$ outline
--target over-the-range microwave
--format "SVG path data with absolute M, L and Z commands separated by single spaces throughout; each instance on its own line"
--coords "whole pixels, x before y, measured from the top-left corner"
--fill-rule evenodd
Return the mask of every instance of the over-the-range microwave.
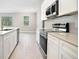
M 59 15 L 58 14 L 58 0 L 57 0 L 53 3 L 51 3 L 53 4 L 49 6 L 46 10 L 46 16 L 48 17 L 53 16 L 51 17 Z

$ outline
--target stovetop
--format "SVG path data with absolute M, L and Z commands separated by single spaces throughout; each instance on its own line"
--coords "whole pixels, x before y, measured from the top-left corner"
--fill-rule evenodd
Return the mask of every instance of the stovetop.
M 48 29 L 41 29 L 40 32 L 64 32 L 65 34 L 65 31 L 60 30 Z
M 58 32 L 67 33 L 64 31 L 59 30 L 47 29 L 41 29 L 40 31 L 40 35 L 44 36 L 46 38 L 47 37 L 47 33 L 50 32 Z

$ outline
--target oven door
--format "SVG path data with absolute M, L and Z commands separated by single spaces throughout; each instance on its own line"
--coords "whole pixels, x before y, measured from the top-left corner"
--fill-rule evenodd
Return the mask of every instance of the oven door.
M 46 55 L 47 55 L 47 38 L 43 37 L 45 36 L 40 35 L 40 45 Z

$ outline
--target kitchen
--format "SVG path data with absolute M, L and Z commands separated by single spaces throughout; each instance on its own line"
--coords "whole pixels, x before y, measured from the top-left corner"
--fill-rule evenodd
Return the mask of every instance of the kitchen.
M 3 1 L 0 2 L 2 2 L 1 5 L 3 5 L 3 9 L 1 6 L 0 13 L 0 41 L 1 39 L 0 47 L 1 45 L 0 54 L 0 59 L 78 59 L 78 5 L 78 0 L 70 0 L 72 1 L 66 0 L 36 0 L 24 1 L 26 0 L 20 1 L 18 4 L 18 0 L 16 4 L 15 1 L 9 1 L 9 2 L 7 0 Z

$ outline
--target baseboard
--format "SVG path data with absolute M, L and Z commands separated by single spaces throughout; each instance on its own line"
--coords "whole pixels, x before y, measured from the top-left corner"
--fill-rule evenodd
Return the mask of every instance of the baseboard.
M 37 44 L 41 53 L 43 57 L 43 59 L 47 59 L 47 55 L 46 55 L 41 47 L 38 43 L 37 41 Z

